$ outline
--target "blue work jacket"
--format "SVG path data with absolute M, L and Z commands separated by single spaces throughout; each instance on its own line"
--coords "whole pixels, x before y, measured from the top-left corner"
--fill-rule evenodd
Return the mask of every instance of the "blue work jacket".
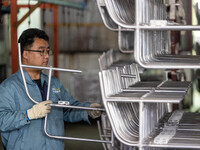
M 20 71 L 18 71 L 2 82 L 0 86 L 0 128 L 2 141 L 7 150 L 64 150 L 64 140 L 57 139 L 48 137 L 44 132 L 44 118 L 32 120 L 29 121 L 25 115 L 27 109 L 31 109 L 34 104 L 28 97 L 25 91 L 25 89 Z M 48 115 L 47 126 L 47 132 L 51 135 L 60 136 L 64 136 L 64 121 L 71 122 L 75 122 L 84 121 L 89 122 L 88 118 L 88 114 L 86 110 L 73 109 L 69 109 L 65 110 L 61 108 L 52 107 L 51 111 Z M 50 98 L 48 98 L 54 102 L 52 103 L 57 103 L 58 100 L 69 101 L 70 105 L 89 107 L 90 103 L 86 102 L 84 103 L 74 100 L 62 85 L 58 79 L 52 76 L 51 82 L 50 93 Z M 28 89 L 30 95 L 35 101 L 41 102 L 42 98 L 40 90 L 35 81 L 31 79 L 31 78 L 25 70 L 24 72 Z M 45 80 L 48 84 L 48 76 L 41 72 L 41 83 L 43 84 Z

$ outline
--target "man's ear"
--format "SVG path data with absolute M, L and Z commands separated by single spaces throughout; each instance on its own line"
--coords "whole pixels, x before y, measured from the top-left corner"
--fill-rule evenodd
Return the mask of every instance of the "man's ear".
M 22 55 L 24 59 L 28 59 L 28 51 L 24 51 Z

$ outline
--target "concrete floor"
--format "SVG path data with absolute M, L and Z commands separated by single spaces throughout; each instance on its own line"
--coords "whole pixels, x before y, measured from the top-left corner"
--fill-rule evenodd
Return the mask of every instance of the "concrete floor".
M 99 136 L 97 126 L 94 122 L 90 125 L 89 124 L 84 122 L 79 122 L 81 123 L 65 123 L 65 126 L 66 136 L 70 137 L 85 138 L 95 139 L 99 139 Z M 80 141 L 69 140 L 65 140 L 65 150 L 103 150 L 103 147 L 101 143 L 88 142 Z M 1 141 L 0 144 L 0 150 L 3 150 L 3 147 Z
M 67 134 L 65 135 L 72 137 L 86 138 L 91 139 L 99 139 L 99 136 L 97 127 L 96 123 L 92 123 L 90 126 L 88 123 L 82 122 L 80 123 L 66 123 L 65 126 L 65 130 Z M 89 142 L 77 141 L 69 140 L 65 140 L 65 150 L 103 150 L 103 147 L 101 143 Z

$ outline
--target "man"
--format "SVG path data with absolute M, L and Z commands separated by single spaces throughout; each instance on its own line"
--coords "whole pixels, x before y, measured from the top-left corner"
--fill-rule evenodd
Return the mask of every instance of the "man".
M 53 107 L 52 108 L 46 104 L 56 103 L 60 100 L 64 101 L 68 101 L 70 105 L 87 107 L 100 107 L 100 105 L 95 103 L 91 104 L 87 102 L 83 103 L 74 100 L 62 85 L 57 78 L 53 77 L 51 81 L 50 95 L 49 100 L 46 100 L 47 89 L 48 81 L 48 76 L 42 73 L 41 69 L 25 68 L 23 69 L 25 76 L 30 96 L 39 103 L 34 104 L 28 97 L 25 91 L 22 78 L 20 71 L 17 72 L 2 82 L 0 86 L 0 128 L 2 141 L 5 149 L 10 150 L 30 150 L 28 149 L 37 150 L 64 150 L 64 141 L 59 139 L 50 138 L 44 134 L 44 118 L 48 112 L 47 132 L 52 135 L 60 136 L 64 136 L 64 121 L 70 122 L 74 122 L 83 121 L 89 122 L 88 115 L 93 119 L 98 117 L 102 114 L 98 111 L 89 111 L 74 109 L 65 109 Z M 45 32 L 41 30 L 35 28 L 31 28 L 24 31 L 20 37 L 18 41 L 21 45 L 22 64 L 26 65 L 41 66 L 47 66 L 50 52 L 49 43 L 49 39 Z

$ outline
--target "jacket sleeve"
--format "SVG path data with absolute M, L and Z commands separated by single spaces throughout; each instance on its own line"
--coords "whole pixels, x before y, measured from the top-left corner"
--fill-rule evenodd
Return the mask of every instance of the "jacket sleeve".
M 69 108 L 71 109 L 64 109 L 64 121 L 70 122 L 74 122 L 85 121 L 89 123 L 88 116 L 88 114 L 86 110 L 80 109 L 73 109 Z M 88 102 L 80 102 L 76 100 L 73 99 L 73 98 L 63 86 L 61 86 L 61 95 L 63 100 L 69 101 L 70 105 L 73 106 L 89 107 L 90 105 L 90 103 Z
M 14 92 L 9 89 L 11 88 L 2 87 L 4 86 L 0 85 L 0 120 L 0 130 L 1 132 L 5 132 L 21 128 L 22 127 L 25 125 L 30 123 L 27 119 L 25 115 L 26 111 L 27 110 L 17 110 L 16 107 L 15 103 L 14 94 L 12 93 L 11 95 L 11 92 Z

